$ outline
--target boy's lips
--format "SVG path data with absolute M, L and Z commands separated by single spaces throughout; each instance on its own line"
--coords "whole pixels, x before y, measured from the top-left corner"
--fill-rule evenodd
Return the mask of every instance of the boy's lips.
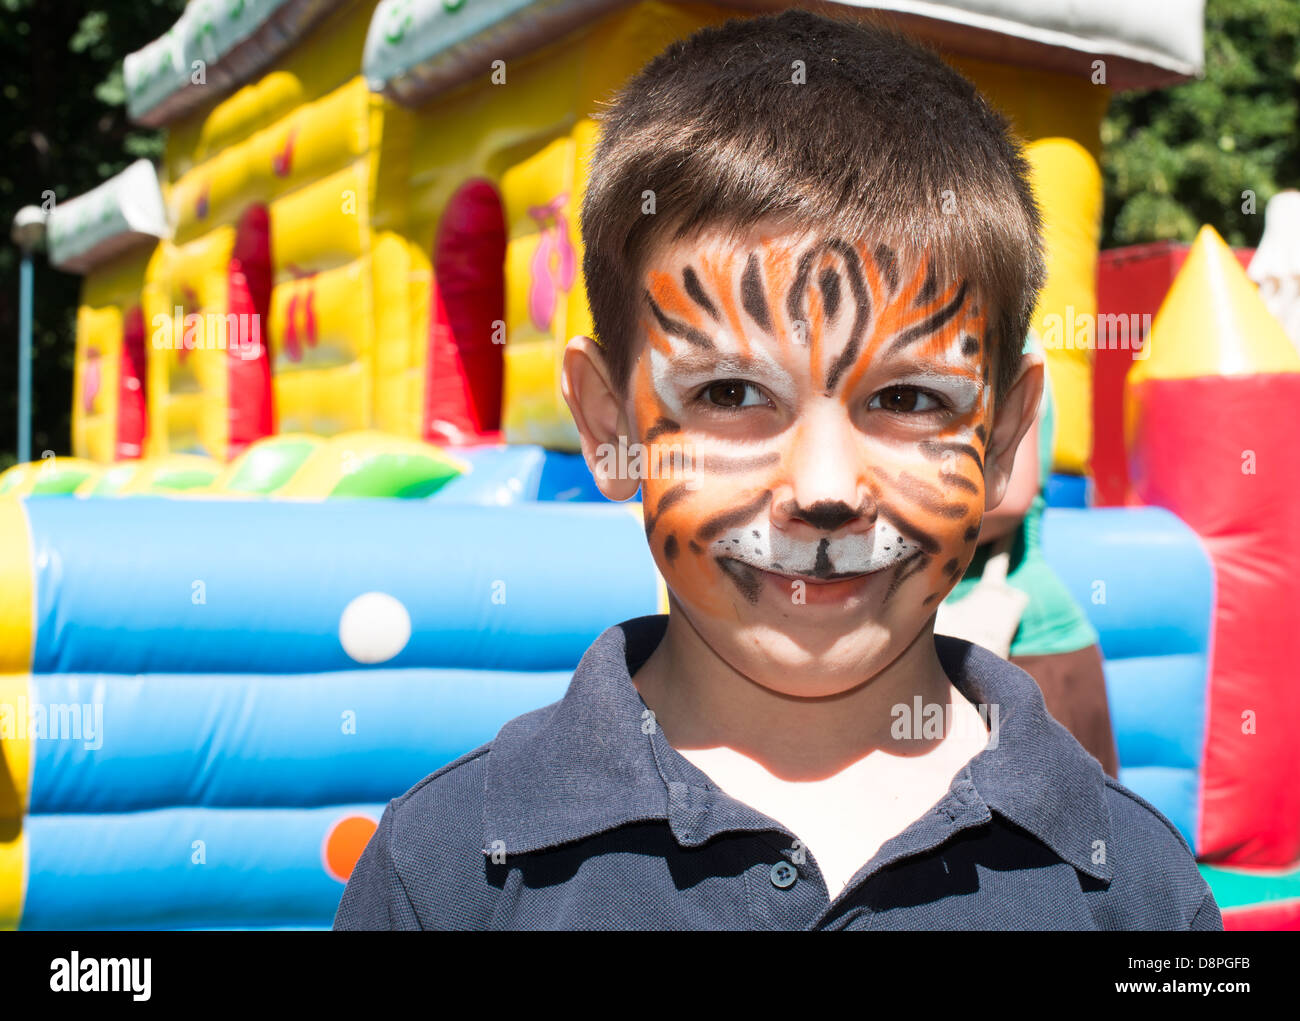
M 793 605 L 842 605 L 845 601 L 861 594 L 873 578 L 883 573 L 888 565 L 883 565 L 871 571 L 821 577 L 795 572 L 790 573 L 768 570 L 734 558 L 720 558 L 720 562 L 726 570 L 749 572 L 761 582 L 762 586 Z M 796 581 L 803 583 L 803 589 L 796 601 L 793 585 Z

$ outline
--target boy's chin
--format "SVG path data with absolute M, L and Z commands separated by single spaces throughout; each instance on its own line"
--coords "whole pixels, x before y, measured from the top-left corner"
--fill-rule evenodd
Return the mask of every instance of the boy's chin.
M 781 621 L 737 620 L 715 620 L 696 623 L 696 628 L 717 654 L 753 682 L 778 693 L 800 697 L 825 697 L 849 691 L 871 679 L 901 656 L 929 625 L 933 615 L 922 611 L 909 615 L 899 611 L 888 620 L 871 618 L 839 623 L 837 627 L 827 627 L 821 621 L 792 619 Z

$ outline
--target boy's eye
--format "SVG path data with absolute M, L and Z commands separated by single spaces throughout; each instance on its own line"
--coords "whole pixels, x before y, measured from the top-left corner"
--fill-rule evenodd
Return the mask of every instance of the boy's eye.
M 769 404 L 768 400 L 760 388 L 754 384 L 741 380 L 721 380 L 709 384 L 701 394 L 712 405 L 725 408 L 735 408 Z
M 942 400 L 928 391 L 912 386 L 894 386 L 877 392 L 869 401 L 868 408 L 878 408 L 883 410 L 904 413 L 925 412 L 939 409 L 944 406 Z

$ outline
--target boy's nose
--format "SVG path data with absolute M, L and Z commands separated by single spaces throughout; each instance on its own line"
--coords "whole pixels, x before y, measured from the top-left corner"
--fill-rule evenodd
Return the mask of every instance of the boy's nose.
M 810 414 L 795 429 L 783 463 L 783 476 L 774 490 L 771 508 L 774 524 L 785 529 L 795 520 L 821 532 L 866 530 L 875 526 L 876 503 L 864 476 L 858 435 L 841 408 L 837 415 L 828 410 L 820 414 Z

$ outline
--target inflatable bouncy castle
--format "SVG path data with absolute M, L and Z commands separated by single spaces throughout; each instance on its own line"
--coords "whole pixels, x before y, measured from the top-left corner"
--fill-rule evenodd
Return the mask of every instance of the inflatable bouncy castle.
M 1212 866 L 1207 871 L 1229 924 L 1275 928 L 1300 926 L 1300 766 L 1300 755 L 1288 735 L 1300 721 L 1300 692 L 1286 680 L 1300 642 L 1295 626 L 1300 547 L 1294 539 L 1300 518 L 1296 497 L 1300 458 L 1280 418 L 1300 404 L 1300 356 L 1233 253 L 1211 227 L 1204 227 L 1187 252 L 1151 328 L 1127 368 L 1122 428 L 1128 453 L 1128 489 L 1123 502 L 1168 508 L 1196 533 L 1212 569 L 1214 590 L 1209 663 L 1203 700 L 1206 728 L 1204 743 L 1191 761 L 1197 774 L 1195 849 Z
M 227 461 L 261 437 L 284 431 L 328 436 L 367 428 L 446 445 L 500 438 L 574 451 L 577 437 L 557 388 L 559 355 L 569 337 L 591 329 L 582 284 L 576 214 L 600 102 L 661 48 L 703 26 L 774 5 L 490 0 L 451 4 L 433 0 L 205 0 L 191 4 L 169 34 L 125 59 L 131 116 L 168 130 L 166 157 L 156 178 L 142 162 L 85 196 L 59 204 L 51 220 L 53 263 L 87 275 L 77 342 L 73 454 L 101 462 L 182 452 Z M 1025 142 L 1047 228 L 1049 275 L 1038 313 L 1046 322 L 1093 315 L 1101 191 L 1099 127 L 1112 91 L 1170 84 L 1196 73 L 1201 61 L 1200 0 L 1178 0 L 1176 15 L 1148 13 L 1111 0 L 1084 23 L 1064 4 L 1043 4 L 1031 22 L 1012 3 L 972 0 L 948 4 L 851 4 L 891 12 L 903 27 L 936 44 L 1011 118 Z M 1055 467 L 1076 477 L 1086 473 L 1091 442 L 1089 351 L 1064 344 L 1048 348 L 1060 417 Z
M 168 132 L 163 165 L 139 163 L 51 214 L 50 261 L 85 276 L 77 322 L 72 455 L 14 467 L 0 478 L 0 925 L 30 928 L 328 928 L 348 874 L 386 804 L 433 770 L 490 739 L 507 719 L 560 697 L 583 650 L 610 623 L 666 609 L 666 592 L 647 550 L 637 501 L 610 505 L 595 488 L 559 390 L 559 357 L 569 337 L 590 331 L 576 218 L 600 102 L 661 48 L 703 26 L 783 5 L 562 0 L 195 0 L 168 34 L 125 58 L 130 114 Z M 1199 855 L 1231 926 L 1300 928 L 1300 769 L 1283 736 L 1298 721 L 1279 603 L 1299 569 L 1289 456 L 1268 408 L 1288 399 L 1295 365 L 1281 356 L 1257 297 L 1205 234 L 1133 362 L 1124 405 L 1093 343 L 1075 343 L 1077 327 L 1116 309 L 1098 306 L 1099 125 L 1112 91 L 1173 85 L 1201 69 L 1201 2 L 1180 0 L 1157 11 L 1106 0 L 1082 18 L 1070 3 L 944 2 L 844 3 L 880 11 L 937 46 L 1006 113 L 1024 137 L 1047 227 L 1049 277 L 1035 320 L 1047 349 L 1059 425 L 1043 550 L 1100 633 L 1124 783 L 1163 811 Z M 1094 429 L 1124 466 L 1122 499 L 1089 503 Z

